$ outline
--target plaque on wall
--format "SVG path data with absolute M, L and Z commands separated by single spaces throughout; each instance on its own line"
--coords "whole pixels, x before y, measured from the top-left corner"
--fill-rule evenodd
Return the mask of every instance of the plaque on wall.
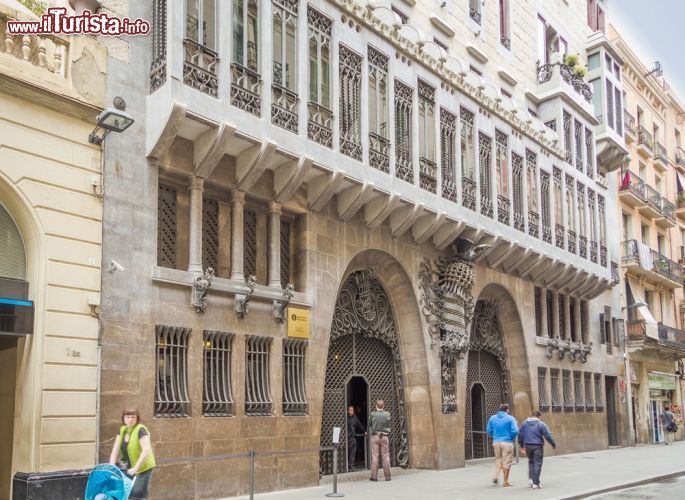
M 288 326 L 287 331 L 288 337 L 291 337 L 307 339 L 310 337 L 310 311 L 307 309 L 288 307 Z

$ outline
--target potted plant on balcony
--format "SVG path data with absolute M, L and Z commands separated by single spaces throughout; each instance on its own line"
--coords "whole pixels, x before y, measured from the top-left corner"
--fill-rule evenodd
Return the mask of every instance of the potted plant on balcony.
M 572 69 L 578 64 L 579 60 L 579 55 L 577 54 L 568 54 L 564 56 L 563 63 L 567 66 Z
M 685 191 L 683 191 L 678 194 L 677 199 L 678 208 L 685 208 Z

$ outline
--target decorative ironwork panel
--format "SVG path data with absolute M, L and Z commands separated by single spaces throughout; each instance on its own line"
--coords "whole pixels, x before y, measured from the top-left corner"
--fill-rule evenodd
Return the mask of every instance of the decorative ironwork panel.
M 564 236 L 565 230 L 564 232 L 565 227 L 561 224 L 555 224 L 555 244 L 557 248 L 563 249 L 564 247 Z
M 546 381 L 547 381 L 547 367 L 538 367 L 538 387 L 539 407 L 540 411 L 545 412 L 549 411 L 550 408 L 548 394 Z
M 589 128 L 585 128 L 585 135 L 586 157 L 586 175 L 591 178 L 594 178 L 595 174 L 594 163 L 595 160 L 594 155 L 594 139 L 592 130 Z
M 271 119 L 274 124 L 296 134 L 298 133 L 298 105 L 299 99 L 297 94 L 277 84 L 272 84 L 272 98 Z
M 475 182 L 475 169 L 474 132 L 474 114 L 466 108 L 460 107 L 460 141 L 461 145 L 460 154 L 461 152 L 460 160 L 461 172 L 462 178 L 467 178 Z M 474 199 L 474 205 L 473 209 L 475 209 L 475 196 Z M 463 190 L 467 186 L 462 186 Z M 461 197 L 464 201 L 464 196 Z M 466 205 L 465 201 L 462 202 Z
M 560 389 L 559 373 L 559 369 L 551 368 L 550 371 L 551 393 L 551 405 L 552 412 L 560 412 L 562 409 L 562 401 Z
M 590 260 L 595 263 L 599 262 L 598 261 L 598 243 L 595 241 L 590 241 Z
M 291 245 L 291 223 L 288 219 L 281 218 L 280 233 L 280 263 L 281 285 L 284 290 L 291 281 L 291 258 L 292 254 Z
M 574 408 L 574 402 L 571 384 L 570 374 L 570 370 L 562 370 L 562 379 L 563 401 L 563 408 L 565 412 L 572 412 Z
M 599 373 L 594 373 L 594 384 L 595 406 L 595 412 L 604 412 L 604 405 L 603 401 L 604 401 L 602 389 L 602 375 Z
M 594 404 L 592 390 L 593 389 L 592 382 L 592 373 L 584 373 L 585 402 L 586 411 L 590 412 L 594 411 Z
M 615 118 L 616 126 L 616 131 L 622 138 L 623 134 L 623 122 L 622 124 L 623 116 L 622 99 L 621 92 L 619 88 L 615 88 L 615 104 L 616 120 Z
M 516 153 L 512 152 L 512 180 L 513 206 L 514 228 L 525 232 L 525 221 L 523 213 L 523 185 L 522 181 L 523 171 L 523 157 Z
M 568 231 L 567 229 L 567 250 L 571 253 L 576 253 L 577 243 L 577 237 L 576 232 L 569 229 Z
M 333 114 L 331 110 L 312 102 L 308 102 L 308 138 L 331 149 L 332 146 L 332 126 Z
M 574 381 L 575 411 L 580 412 L 584 412 L 585 408 L 583 394 L 582 373 L 575 371 L 573 373 Z
M 607 123 L 610 128 L 614 129 L 614 109 L 613 96 L 614 94 L 613 89 L 613 85 L 609 79 L 606 79 L 606 99 Z
M 273 339 L 271 337 L 257 336 L 246 336 L 246 345 L 245 384 L 246 391 L 245 394 L 245 414 L 249 416 L 270 415 L 272 411 L 273 404 L 270 389 L 270 348 Z
M 574 120 L 575 130 L 575 158 L 577 171 L 578 170 L 582 172 L 584 167 L 583 162 L 583 141 L 584 135 L 583 131 L 584 129 L 582 123 L 577 120 Z
M 480 197 L 481 213 L 488 217 L 493 217 L 492 188 L 490 175 L 491 171 L 492 143 L 492 139 L 481 132 L 479 134 L 479 162 L 480 184 Z
M 528 215 L 528 223 L 529 235 L 538 238 L 539 236 L 539 215 L 536 211 L 529 210 Z
M 462 203 L 464 207 L 475 211 L 476 206 L 476 185 L 475 181 L 466 177 L 462 177 Z
M 418 84 L 419 132 L 419 184 L 421 188 L 435 194 L 437 190 L 437 167 L 434 150 L 435 130 L 434 118 L 435 110 L 435 89 L 423 81 L 419 79 Z
M 395 175 L 400 179 L 413 184 L 414 182 L 414 169 L 412 159 L 412 127 L 413 89 L 398 80 L 395 80 L 395 145 L 396 149 L 395 153 L 396 159 Z
M 389 300 L 373 269 L 354 273 L 348 277 L 338 296 L 333 318 L 324 391 L 324 404 L 321 429 L 321 446 L 331 446 L 333 426 L 345 429 L 346 383 L 351 375 L 363 376 L 368 384 L 370 402 L 382 398 L 392 416 L 390 439 L 391 465 L 407 467 L 409 458 L 402 364 L 397 333 Z M 322 452 L 320 456 L 320 469 L 322 474 L 332 474 L 332 458 L 330 452 Z M 345 458 L 341 453 L 338 465 L 339 470 L 344 470 Z
M 509 168 L 507 154 L 508 156 L 508 136 L 503 132 L 496 128 L 495 142 L 496 141 L 495 161 L 496 173 L 496 187 L 498 198 L 500 197 L 509 198 L 508 172 Z M 498 213 L 498 219 L 500 217 Z
M 369 165 L 388 174 L 390 165 L 389 156 L 390 142 L 387 136 L 388 132 L 387 128 L 388 114 L 387 106 L 388 80 L 388 56 L 369 46 L 368 51 L 369 77 L 369 94 L 375 104 L 375 109 L 370 110 L 376 118 L 370 123 L 369 142 Z
M 386 138 L 374 133 L 369 133 L 369 164 L 373 167 L 385 173 L 389 173 L 389 169 L 390 163 L 389 159 L 390 141 Z
M 588 259 L 587 258 L 587 237 L 583 235 L 579 235 L 578 238 L 578 251 L 580 257 Z
M 152 47 L 152 59 L 150 73 L 150 93 L 152 93 L 160 87 L 166 82 L 167 71 L 167 50 L 166 46 L 167 18 L 167 0 L 153 0 Z
M 577 198 L 578 226 L 578 255 L 584 258 L 587 258 L 587 239 L 586 234 L 587 230 L 585 218 L 585 187 L 579 182 L 577 182 L 576 192 Z
M 188 340 L 191 330 L 187 328 L 161 325 L 156 325 L 156 377 L 154 411 L 156 417 L 181 417 L 188 416 L 190 402 L 188 394 L 188 369 L 187 358 Z
M 340 152 L 361 162 L 362 156 L 361 133 L 361 104 L 362 56 L 353 51 L 341 43 L 339 49 L 340 104 L 340 117 L 339 121 L 340 131 Z
M 509 199 L 504 196 L 498 194 L 498 221 L 503 224 L 509 225 L 510 221 L 510 203 Z
M 253 210 L 245 209 L 244 214 L 244 228 L 243 232 L 244 248 L 244 273 L 246 277 L 251 276 L 256 276 L 257 272 L 257 251 L 256 212 Z
M 456 181 L 457 177 L 456 166 L 456 116 L 442 107 L 440 110 L 440 140 L 441 162 L 442 196 L 450 201 L 457 202 L 457 188 Z
M 332 128 L 333 114 L 329 107 L 330 92 L 329 55 L 331 40 L 332 20 L 310 6 L 307 11 L 308 21 L 308 36 L 310 65 L 316 66 L 310 69 L 308 113 L 308 138 L 331 149 L 332 146 Z
M 308 343 L 306 340 L 293 339 L 285 339 L 283 343 L 283 405 L 282 409 L 284 415 L 307 415 L 307 402 L 305 390 L 305 353 Z
M 420 187 L 432 193 L 436 193 L 437 187 L 437 164 L 421 156 L 419 159 Z
M 203 335 L 203 416 L 229 416 L 234 414 L 231 380 L 231 373 L 232 367 L 231 360 L 233 333 L 204 330 Z
M 160 266 L 174 268 L 176 267 L 176 231 L 177 209 L 177 193 L 176 188 L 160 183 L 158 193 L 158 213 L 157 222 L 158 226 L 157 255 L 157 264 Z
M 563 133 L 565 153 L 565 159 L 569 164 L 573 165 L 573 158 L 572 135 L 572 117 L 568 112 L 564 110 L 563 113 Z
M 184 39 L 184 45 L 185 57 L 183 71 L 183 83 L 199 91 L 214 97 L 218 96 L 218 83 L 217 74 L 218 54 L 214 51 L 190 39 Z
M 552 242 L 552 232 L 550 208 L 550 174 L 541 170 L 540 172 L 541 186 L 541 198 L 542 238 L 544 242 L 551 244 Z
M 214 200 L 203 198 L 203 212 L 202 217 L 203 235 L 202 242 L 203 264 L 203 269 L 212 268 L 218 271 L 218 263 L 219 241 L 218 227 L 219 209 L 218 203 Z
M 231 104 L 247 112 L 261 117 L 261 101 L 260 92 L 261 78 L 259 73 L 237 63 L 231 64 Z

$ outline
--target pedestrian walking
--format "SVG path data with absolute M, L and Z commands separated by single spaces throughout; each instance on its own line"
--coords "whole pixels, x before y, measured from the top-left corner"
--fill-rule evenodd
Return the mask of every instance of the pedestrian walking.
M 156 462 L 150 441 L 150 433 L 146 426 L 141 423 L 137 409 L 127 409 L 122 412 L 122 425 L 116 437 L 110 457 L 109 463 L 116 466 L 120 455 L 121 457 L 120 468 L 128 475 L 136 478 L 129 498 L 131 500 L 146 500 L 149 494 L 149 485 Z
M 541 414 L 540 411 L 535 410 L 532 415 L 522 423 L 519 431 L 518 440 L 522 450 L 528 457 L 528 464 L 530 484 L 533 489 L 541 489 L 540 478 L 544 454 L 543 452 L 545 439 L 556 450 L 556 444 L 546 424 L 540 418 Z
M 670 410 L 670 406 L 666 405 L 663 411 L 660 416 L 663 429 L 664 429 L 664 442 L 666 446 L 671 444 L 678 429 L 677 425 L 675 421 L 675 416 Z
M 503 487 L 513 486 L 509 481 L 510 468 L 513 462 L 514 450 L 514 440 L 518 434 L 518 426 L 515 418 L 509 414 L 509 405 L 505 403 L 500 405 L 498 412 L 489 418 L 486 429 L 488 434 L 493 439 L 493 447 L 496 459 L 495 466 L 495 475 L 493 479 L 493 484 L 498 484 L 500 471 L 503 471 Z
M 350 405 L 347 411 L 347 429 L 348 463 L 348 471 L 353 472 L 356 470 L 354 466 L 355 465 L 357 450 L 357 435 L 366 433 L 364 427 L 355 413 L 354 407 Z
M 377 481 L 377 475 L 379 463 L 379 453 L 382 459 L 382 464 L 386 482 L 391 480 L 389 448 L 389 438 L 391 421 L 391 417 L 390 413 L 384 410 L 384 400 L 377 400 L 375 411 L 371 412 L 369 429 L 371 433 L 371 470 L 370 481 Z

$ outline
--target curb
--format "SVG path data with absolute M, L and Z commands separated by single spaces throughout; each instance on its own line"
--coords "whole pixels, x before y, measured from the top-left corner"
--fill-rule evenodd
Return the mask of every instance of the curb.
M 683 476 L 685 475 L 685 470 L 676 471 L 676 472 L 645 478 L 627 483 L 617 484 L 598 489 L 589 490 L 569 496 L 558 497 L 562 500 L 573 500 L 587 498 L 587 497 L 634 487 L 651 483 Z

